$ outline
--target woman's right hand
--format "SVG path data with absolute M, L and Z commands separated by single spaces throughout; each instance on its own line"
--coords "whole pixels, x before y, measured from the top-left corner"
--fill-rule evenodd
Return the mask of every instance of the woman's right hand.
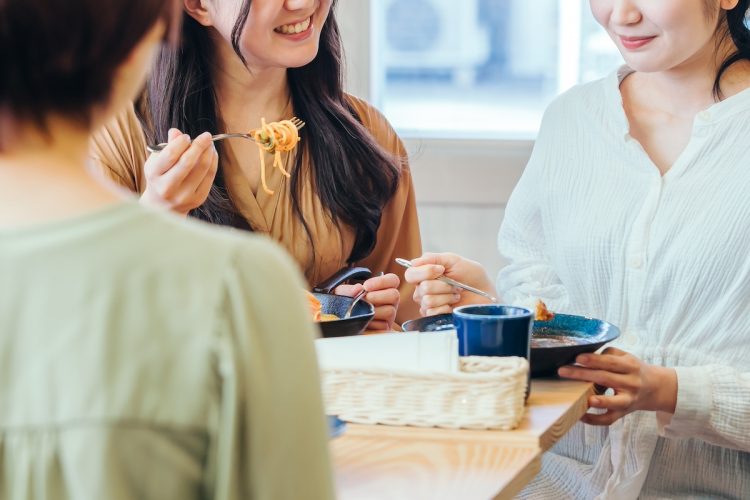
M 412 260 L 412 267 L 406 270 L 405 275 L 406 281 L 416 285 L 413 300 L 420 305 L 420 313 L 424 316 L 429 316 L 451 312 L 456 307 L 469 304 L 479 304 L 490 303 L 488 299 L 476 294 L 452 286 L 436 279 L 438 277 L 444 275 L 455 280 L 482 290 L 496 297 L 493 284 L 486 271 L 481 264 L 451 253 L 426 253 L 420 257 Z
M 191 210 L 202 205 L 207 198 L 218 168 L 218 155 L 211 139 L 211 134 L 206 132 L 198 136 L 191 142 L 189 136 L 176 129 L 170 129 L 168 133 L 168 144 L 162 151 L 152 154 L 145 163 L 144 170 L 146 181 L 146 188 L 141 198 L 142 203 L 165 207 L 174 212 L 185 215 Z

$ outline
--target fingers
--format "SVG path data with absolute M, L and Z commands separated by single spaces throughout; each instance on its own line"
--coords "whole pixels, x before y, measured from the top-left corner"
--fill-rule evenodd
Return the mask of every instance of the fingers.
M 387 289 L 372 292 L 368 292 L 363 299 L 376 307 L 387 305 L 397 307 L 400 300 L 400 294 L 398 289 L 394 288 Z
M 204 182 L 206 178 L 209 178 L 212 184 L 218 164 L 218 156 L 212 142 L 202 153 L 182 183 L 182 192 L 192 197 Z
M 430 295 L 423 297 L 420 303 L 420 306 L 426 309 L 430 309 L 439 308 L 445 306 L 453 306 L 461 300 L 461 294 L 448 293 L 450 294 Z
M 364 287 L 368 292 L 368 297 L 371 292 L 388 289 L 397 289 L 400 284 L 400 279 L 396 274 L 391 273 L 371 278 L 367 280 L 363 283 Z
M 364 296 L 364 300 L 375 306 L 375 312 L 374 317 L 368 326 L 368 330 L 375 331 L 388 331 L 392 329 L 400 299 L 400 294 L 398 287 L 400 284 L 400 280 L 397 275 L 390 273 L 384 275 L 371 278 L 365 281 L 361 286 L 369 292 Z
M 375 315 L 372 321 L 379 321 L 384 323 L 384 329 L 391 329 L 392 324 L 395 320 L 397 308 L 392 305 L 383 305 L 375 308 Z
M 416 303 L 420 305 L 420 311 L 423 316 L 439 314 L 451 312 L 454 305 L 461 301 L 461 295 L 459 290 L 452 286 L 440 281 L 431 280 L 422 282 L 416 287 L 412 298 Z
M 445 272 L 445 267 L 438 264 L 426 264 L 409 268 L 405 271 L 405 280 L 410 283 L 418 284 L 424 281 L 431 280 L 443 275 Z
M 453 266 L 462 259 L 459 255 L 451 253 L 430 253 L 428 252 L 417 258 L 412 260 L 411 262 L 414 267 L 429 265 L 438 265 L 447 268 Z
M 436 295 L 451 294 L 451 295 L 460 294 L 461 290 L 451 285 L 441 281 L 435 280 L 426 280 L 428 281 L 423 281 L 415 288 L 415 292 L 421 297 L 425 297 L 431 295 Z
M 168 144 L 163 150 L 150 156 L 146 164 L 146 173 L 152 176 L 161 176 L 173 167 L 177 163 L 184 152 L 189 148 L 191 143 L 190 138 L 187 134 L 183 134 L 177 129 L 170 129 L 168 133 Z
M 396 315 L 400 295 L 397 289 L 393 288 L 367 293 L 362 299 L 373 305 L 375 309 L 373 318 L 367 326 L 367 331 L 376 332 L 391 331 Z M 334 289 L 334 294 L 339 295 L 353 297 L 365 289 L 365 285 L 357 283 L 340 285 Z
M 617 411 L 626 412 L 630 410 L 633 405 L 634 401 L 632 394 L 628 393 L 619 393 L 609 396 L 604 396 L 602 395 L 589 397 L 589 407 L 605 409 L 612 411 Z
M 354 284 L 350 285 L 345 283 L 344 285 L 340 285 L 334 289 L 334 294 L 343 296 L 354 297 L 364 289 L 364 286 L 361 284 Z
M 624 374 L 631 373 L 639 369 L 639 363 L 631 356 L 625 356 L 623 352 L 623 355 L 605 354 L 585 354 L 579 355 L 576 359 L 576 363 L 587 368 L 594 369 L 603 370 L 615 373 Z
M 603 370 L 597 370 L 571 365 L 560 367 L 558 371 L 559 376 L 565 378 L 590 382 L 606 387 L 616 387 L 631 386 L 626 381 L 622 375 L 616 374 Z
M 446 273 L 446 270 L 455 265 L 461 260 L 460 256 L 450 253 L 426 253 L 421 256 L 411 261 L 413 267 L 407 269 L 405 273 L 405 278 L 407 282 L 416 284 L 427 280 L 432 280 Z
M 627 355 L 630 354 L 618 348 L 614 347 L 606 347 L 602 353 L 603 354 L 621 356 Z
M 587 413 L 580 419 L 585 423 L 590 425 L 605 426 L 610 425 L 627 414 L 631 411 L 634 403 L 634 398 L 632 394 L 626 392 L 608 396 L 598 395 L 589 397 L 588 402 L 590 408 L 603 409 L 608 411 L 601 413 Z
M 184 134 L 178 129 L 176 128 L 170 128 L 168 131 L 168 143 L 176 139 L 182 135 Z
M 442 306 L 431 308 L 420 308 L 420 314 L 423 316 L 432 316 L 440 314 L 445 314 L 453 312 L 453 306 L 447 304 Z
M 214 167 L 212 173 L 210 171 L 203 179 L 196 189 L 193 194 L 193 198 L 197 200 L 206 200 L 209 194 L 214 182 L 216 171 L 216 167 Z
M 608 426 L 610 425 L 625 415 L 625 412 L 615 411 L 610 411 L 603 414 L 594 414 L 586 413 L 580 420 L 585 423 L 590 425 L 603 426 Z
M 165 183 L 177 189 L 194 169 L 202 167 L 199 162 L 206 149 L 213 146 L 210 133 L 206 132 L 197 137 L 182 154 L 176 164 L 166 172 L 163 175 Z
M 171 129 L 168 133 L 169 141 L 164 150 L 149 157 L 144 168 L 147 184 L 141 199 L 146 203 L 167 207 L 176 212 L 185 214 L 204 203 L 213 184 L 218 166 L 218 155 L 208 132 L 200 135 L 191 142 L 189 137 L 176 129 Z

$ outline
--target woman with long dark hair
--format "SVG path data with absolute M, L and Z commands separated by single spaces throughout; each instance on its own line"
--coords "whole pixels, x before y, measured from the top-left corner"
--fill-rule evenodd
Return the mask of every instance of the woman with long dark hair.
M 264 499 L 334 498 L 327 438 L 313 340 L 315 333 L 303 295 L 302 278 L 284 251 L 266 238 L 232 232 L 150 209 L 87 167 L 92 132 L 123 111 L 139 93 L 165 33 L 175 45 L 182 5 L 166 0 L 74 0 L 3 0 L 0 4 L 0 367 L 0 498 L 19 500 L 116 499 L 121 500 Z M 210 141 L 205 134 L 195 139 L 196 150 L 205 150 Z
M 747 25 L 749 0 L 590 0 L 593 14 L 614 40 L 627 65 L 602 80 L 572 88 L 547 109 L 531 158 L 508 204 L 499 237 L 500 250 L 510 263 L 498 275 L 497 286 L 506 302 L 523 305 L 544 299 L 552 310 L 605 319 L 621 327 L 621 337 L 602 353 L 579 355 L 575 365 L 560 368 L 559 376 L 596 383 L 607 392 L 589 396 L 590 413 L 544 457 L 542 471 L 519 497 L 568 499 L 747 498 L 750 491 L 750 235 L 750 149 L 750 32 Z M 491 281 L 479 264 L 448 254 L 432 254 L 416 260 L 405 276 L 420 286 L 417 295 L 425 314 L 441 313 L 476 299 L 433 279 L 442 273 L 496 294 Z
M 387 274 L 365 281 L 366 299 L 376 306 L 376 316 L 369 329 L 387 330 L 395 320 L 399 301 L 405 306 L 398 314 L 399 321 L 417 313 L 411 302 L 412 287 L 400 283 L 394 257 L 414 258 L 422 253 L 413 188 L 403 145 L 382 115 L 366 103 L 343 92 L 341 42 L 331 0 L 184 0 L 183 42 L 179 50 L 163 50 L 143 100 L 132 110 L 102 131 L 95 142 L 95 159 L 112 178 L 142 195 L 142 202 L 160 204 L 214 223 L 266 233 L 281 243 L 299 262 L 311 286 L 345 266 L 360 265 Z M 287 155 L 284 167 L 291 175 L 288 179 L 279 168 L 266 168 L 269 190 L 264 189 L 257 144 L 243 139 L 215 143 L 218 156 L 211 147 L 199 149 L 188 139 L 204 132 L 244 132 L 259 126 L 262 118 L 270 122 L 297 116 L 306 123 L 297 150 Z M 146 143 L 169 142 L 165 151 L 147 157 Z M 352 295 L 361 284 L 339 290 Z M 264 160 L 269 167 L 274 161 L 270 153 Z

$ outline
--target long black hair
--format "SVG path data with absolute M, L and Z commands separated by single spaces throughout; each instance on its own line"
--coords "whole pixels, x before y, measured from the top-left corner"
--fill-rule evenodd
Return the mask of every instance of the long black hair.
M 380 146 L 363 124 L 343 90 L 342 56 L 340 34 L 334 14 L 335 0 L 327 20 L 322 29 L 318 53 L 315 59 L 304 67 L 287 69 L 290 92 L 295 115 L 308 124 L 291 173 L 290 189 L 294 213 L 301 221 L 310 237 L 310 230 L 301 209 L 301 198 L 304 185 L 310 183 L 334 223 L 347 225 L 354 231 L 355 241 L 347 262 L 353 263 L 369 255 L 374 247 L 383 209 L 397 189 L 403 159 L 395 157 Z M 149 83 L 145 102 L 141 102 L 141 119 L 150 142 L 164 142 L 169 128 L 176 127 L 193 136 L 205 131 L 220 132 L 221 120 L 209 63 L 212 59 L 213 49 L 208 30 L 184 13 L 182 46 L 177 50 L 163 49 Z M 214 223 L 252 230 L 229 198 L 221 168 L 221 148 L 219 170 L 206 202 L 190 213 L 195 217 Z M 240 41 L 250 9 L 251 0 L 244 1 L 232 31 L 232 45 L 237 56 L 244 61 L 240 48 Z M 310 172 L 304 172 L 303 158 L 306 154 L 309 158 Z
M 742 60 L 750 60 L 750 30 L 747 25 L 746 20 L 747 11 L 750 6 L 750 0 L 739 0 L 737 4 L 733 9 L 726 11 L 726 22 L 721 22 L 718 28 L 720 31 L 719 41 L 723 41 L 729 35 L 737 49 L 727 57 L 722 63 L 719 68 L 714 82 L 713 91 L 715 97 L 718 101 L 722 98 L 722 94 L 720 84 L 721 77 L 732 64 Z

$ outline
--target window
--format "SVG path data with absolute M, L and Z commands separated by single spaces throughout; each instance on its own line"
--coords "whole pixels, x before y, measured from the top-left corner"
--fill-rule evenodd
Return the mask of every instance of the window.
M 587 0 L 386 0 L 371 0 L 368 14 L 371 45 L 368 58 L 370 77 L 369 99 L 381 109 L 403 137 L 432 137 L 504 139 L 528 139 L 534 137 L 545 108 L 554 97 L 575 84 L 604 76 L 621 64 L 620 54 L 608 36 L 592 17 Z M 360 27 L 363 20 L 361 16 L 357 21 Z

